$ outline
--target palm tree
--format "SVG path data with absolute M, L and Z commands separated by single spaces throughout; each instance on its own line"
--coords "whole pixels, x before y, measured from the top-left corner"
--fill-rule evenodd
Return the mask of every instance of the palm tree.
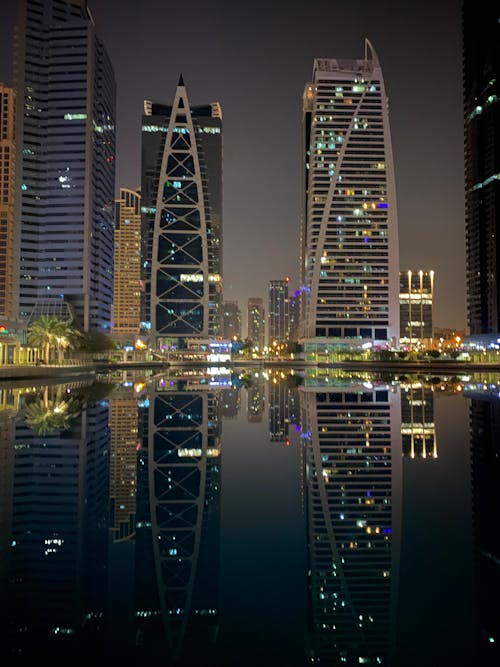
M 37 347 L 44 348 L 43 356 L 45 363 L 49 363 L 50 357 L 50 352 L 53 347 L 57 348 L 59 361 L 62 360 L 64 349 L 76 346 L 76 344 L 79 333 L 72 325 L 70 321 L 60 319 L 53 316 L 41 315 L 40 318 L 30 324 L 28 330 L 28 343 Z

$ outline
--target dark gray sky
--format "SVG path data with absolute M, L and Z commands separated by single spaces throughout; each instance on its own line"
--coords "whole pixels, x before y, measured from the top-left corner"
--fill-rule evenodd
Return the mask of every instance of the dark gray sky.
M 220 101 L 223 110 L 224 202 L 224 299 L 239 301 L 246 321 L 246 298 L 260 295 L 266 301 L 268 281 L 289 276 L 291 289 L 297 289 L 300 209 L 302 91 L 311 77 L 314 57 L 353 58 L 363 57 L 365 36 L 372 42 L 382 65 L 389 105 L 398 202 L 400 269 L 435 269 L 435 325 L 465 328 L 465 237 L 463 175 L 463 136 L 461 70 L 461 0 L 377 0 L 294 2 L 239 2 L 235 0 L 175 2 L 164 0 L 89 0 L 99 33 L 106 44 L 114 66 L 117 83 L 117 188 L 140 186 L 140 128 L 144 98 L 171 104 L 181 71 L 192 105 Z M 18 0 L 2 0 L 0 28 L 0 81 L 11 84 L 11 36 Z

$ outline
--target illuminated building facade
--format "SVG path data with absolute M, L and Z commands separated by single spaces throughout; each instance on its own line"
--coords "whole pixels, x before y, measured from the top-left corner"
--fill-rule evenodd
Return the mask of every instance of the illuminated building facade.
M 15 164 L 15 90 L 0 83 L 0 317 L 7 320 L 12 319 L 14 306 L 13 275 L 14 229 L 14 186 Z
M 251 340 L 254 347 L 258 347 L 260 351 L 263 349 L 265 341 L 265 313 L 262 298 L 253 297 L 248 299 L 247 310 L 247 337 Z
M 401 347 L 430 346 L 433 335 L 433 308 L 435 275 L 433 271 L 409 271 L 400 273 L 400 291 L 399 295 L 400 311 L 400 343 Z
M 237 301 L 224 301 L 222 307 L 222 317 L 223 323 L 222 336 L 224 340 L 232 340 L 235 338 L 241 338 L 241 331 L 242 327 L 241 316 L 241 311 Z
M 166 350 L 178 346 L 187 338 L 213 339 L 222 337 L 222 111 L 218 102 L 202 106 L 190 106 L 185 85 L 181 75 L 176 89 L 173 105 L 169 106 L 145 101 L 142 131 L 142 183 L 141 187 L 143 280 L 144 289 L 141 310 L 142 327 L 150 336 L 152 347 Z
M 140 240 L 141 228 L 140 193 L 121 187 L 119 199 L 115 201 L 115 240 L 114 263 L 113 330 L 113 334 L 117 335 L 124 334 L 134 335 L 139 333 L 140 325 L 140 317 L 141 245 Z
M 399 257 L 395 184 L 387 98 L 380 63 L 370 42 L 365 39 L 365 57 L 357 60 L 315 59 L 311 83 L 306 84 L 303 99 L 303 127 L 304 153 L 303 176 L 303 223 L 301 237 L 301 278 L 303 334 L 306 352 L 317 343 L 323 347 L 326 338 L 342 345 L 355 346 L 365 342 L 380 346 L 399 345 L 399 313 L 398 290 Z
M 272 346 L 274 341 L 282 343 L 288 339 L 288 288 L 289 278 L 282 280 L 270 280 L 269 285 L 268 318 L 268 345 Z
M 500 333 L 500 152 L 498 148 L 500 141 L 500 27 L 498 7 L 483 0 L 476 2 L 465 0 L 462 7 L 464 128 L 465 150 L 465 210 L 466 232 L 466 267 L 468 326 L 471 335 Z
M 96 34 L 95 23 L 85 0 L 22 0 L 20 8 L 16 45 L 16 86 L 18 91 L 16 119 L 16 187 L 20 200 L 15 209 L 16 268 L 19 275 L 19 318 L 26 319 L 43 313 L 58 315 L 70 307 L 77 324 L 87 331 L 109 332 L 113 291 L 113 265 L 115 174 L 115 114 L 116 92 L 113 68 L 103 44 Z
M 389 657 L 394 648 L 394 630 L 398 587 L 401 508 L 401 419 L 399 393 L 383 383 L 368 387 L 366 382 L 331 377 L 321 381 L 313 378 L 300 387 L 301 431 L 305 451 L 304 455 L 309 549 L 308 571 L 309 575 L 310 605 L 307 654 L 310 661 L 328 664 L 390 664 Z
M 289 295 L 288 306 L 288 340 L 293 341 L 297 341 L 300 334 L 300 291 L 296 290 L 293 295 Z

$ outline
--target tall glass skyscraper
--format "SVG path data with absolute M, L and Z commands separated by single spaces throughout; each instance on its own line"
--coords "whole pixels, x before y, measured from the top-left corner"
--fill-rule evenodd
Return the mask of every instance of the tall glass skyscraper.
M 186 338 L 203 339 L 220 338 L 222 326 L 222 145 L 221 139 L 222 113 L 218 102 L 202 106 L 190 106 L 185 86 L 181 75 L 176 90 L 173 105 L 169 106 L 145 102 L 142 132 L 142 148 L 143 276 L 144 288 L 142 310 L 142 326 L 150 332 L 152 346 L 161 349 L 182 345 Z
M 16 43 L 17 135 L 16 181 L 20 200 L 16 208 L 16 261 L 18 265 L 19 294 L 18 313 L 20 318 L 29 318 L 41 313 L 60 314 L 71 310 L 78 324 L 86 330 L 107 331 L 110 325 L 113 288 L 113 275 L 115 148 L 115 84 L 113 68 L 102 42 L 97 36 L 94 21 L 85 0 L 24 0 L 20 4 L 19 24 Z
M 500 13 L 497 4 L 483 1 L 475 2 L 465 0 L 463 4 L 463 79 L 465 158 L 465 201 L 468 323 L 471 335 L 500 333 L 500 155 Z
M 380 346 L 399 345 L 399 314 L 398 289 L 399 257 L 395 184 L 387 99 L 380 63 L 370 42 L 366 39 L 364 58 L 355 60 L 315 59 L 311 83 L 306 84 L 303 99 L 304 158 L 303 170 L 304 186 L 301 249 L 302 331 L 306 349 L 327 339 L 349 346 L 371 342 Z

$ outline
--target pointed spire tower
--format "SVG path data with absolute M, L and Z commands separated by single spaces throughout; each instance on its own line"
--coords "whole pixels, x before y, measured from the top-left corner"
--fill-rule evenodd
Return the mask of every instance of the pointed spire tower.
M 212 192 L 214 182 L 221 184 L 221 150 L 214 160 L 212 148 L 205 145 L 212 135 L 216 137 L 220 147 L 220 119 L 215 116 L 210 105 L 191 108 L 182 74 L 180 74 L 172 107 L 151 105 L 152 113 L 147 122 L 152 124 L 156 106 L 162 110 L 164 131 L 156 135 L 164 138 L 161 167 L 159 174 L 156 201 L 151 202 L 155 209 L 153 229 L 150 234 L 151 245 L 150 302 L 151 341 L 156 348 L 165 349 L 178 345 L 183 338 L 209 339 L 217 337 L 217 327 L 213 326 L 214 297 L 212 284 L 218 280 L 213 275 L 220 275 L 220 261 L 214 262 L 213 240 L 220 232 L 220 219 L 214 220 L 214 213 L 220 206 L 221 196 Z M 165 110 L 169 110 L 168 127 L 165 127 Z M 215 129 L 210 127 L 216 123 L 219 127 Z M 220 237 L 216 242 L 220 248 Z M 160 125 L 147 125 L 154 128 Z

